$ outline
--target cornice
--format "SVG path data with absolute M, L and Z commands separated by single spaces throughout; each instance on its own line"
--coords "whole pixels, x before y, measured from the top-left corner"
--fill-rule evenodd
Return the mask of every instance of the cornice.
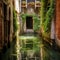
M 3 0 L 3 4 L 4 2 L 7 6 L 8 5 L 10 4 L 9 1 L 10 0 Z

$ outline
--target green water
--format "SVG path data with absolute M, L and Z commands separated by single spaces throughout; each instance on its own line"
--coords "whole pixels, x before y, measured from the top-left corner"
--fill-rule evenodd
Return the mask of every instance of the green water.
M 42 43 L 40 39 L 39 41 L 39 37 L 32 35 L 34 36 L 20 36 L 21 49 L 20 51 L 21 53 L 21 59 L 24 60 L 24 59 L 31 60 L 40 60 L 40 44 Z
M 0 60 L 60 60 L 60 53 L 58 51 L 54 50 L 50 44 L 45 41 L 41 40 L 43 39 L 37 35 L 33 34 L 32 35 L 30 34 L 24 34 L 22 35 L 18 38 L 20 39 L 15 42 L 14 41 L 11 43 L 11 47 L 9 48 L 8 49 L 5 53 L 2 53 L 0 54 L 1 58 Z

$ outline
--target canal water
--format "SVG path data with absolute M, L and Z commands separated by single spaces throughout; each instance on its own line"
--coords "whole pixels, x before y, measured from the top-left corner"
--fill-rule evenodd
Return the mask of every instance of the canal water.
M 24 36 L 20 36 L 20 40 L 21 44 L 20 42 L 21 50 L 20 49 L 21 56 L 21 60 L 41 60 L 40 57 L 40 44 L 42 43 L 40 39 L 39 41 L 39 37 L 37 35 L 25 34 L 25 36 L 23 35 Z
M 40 36 L 38 34 L 34 34 L 28 33 L 29 34 L 24 34 L 18 37 L 19 39 L 15 41 L 13 39 L 13 43 L 11 43 L 11 46 L 7 51 L 0 54 L 1 58 L 0 60 L 60 60 L 60 53 L 58 51 L 54 50 L 50 44 L 45 41 L 44 41 L 42 37 L 38 37 Z

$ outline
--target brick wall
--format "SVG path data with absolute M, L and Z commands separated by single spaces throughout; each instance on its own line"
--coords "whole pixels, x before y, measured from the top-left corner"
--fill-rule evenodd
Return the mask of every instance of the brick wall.
M 59 44 L 57 45 L 60 45 L 60 0 L 56 0 L 56 34 L 57 40 L 55 41 Z
M 56 4 L 57 2 L 56 7 L 56 33 L 58 38 L 60 39 L 60 0 L 57 0 Z

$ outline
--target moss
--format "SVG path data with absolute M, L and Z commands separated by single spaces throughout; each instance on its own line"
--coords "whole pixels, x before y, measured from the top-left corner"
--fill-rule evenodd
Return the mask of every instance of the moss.
M 17 19 L 17 15 L 15 9 L 13 9 L 13 28 L 14 32 L 17 32 L 18 28 Z

